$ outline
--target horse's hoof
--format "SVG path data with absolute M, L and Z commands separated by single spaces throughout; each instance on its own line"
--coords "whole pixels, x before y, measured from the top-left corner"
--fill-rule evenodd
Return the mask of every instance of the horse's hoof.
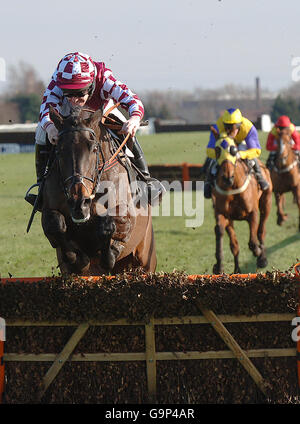
M 263 257 L 259 257 L 258 259 L 257 257 L 257 267 L 260 268 L 264 268 L 268 265 L 268 261 L 267 258 Z
M 241 269 L 238 267 L 234 269 L 234 274 L 241 274 Z
M 76 253 L 72 251 L 68 251 L 70 252 L 65 252 L 63 256 L 64 261 L 68 263 L 70 265 L 71 265 L 75 264 L 77 257 Z
M 107 250 L 109 251 L 103 252 L 102 263 L 103 267 L 108 270 L 110 271 L 114 268 L 116 260 L 116 258 L 114 254 L 110 248 Z
M 285 221 L 288 219 L 288 214 L 282 214 L 284 215 L 279 215 L 277 219 L 277 225 L 282 226 L 282 225 L 284 222 Z
M 213 269 L 213 274 L 219 274 L 223 273 L 223 267 L 220 267 L 216 264 L 214 264 Z

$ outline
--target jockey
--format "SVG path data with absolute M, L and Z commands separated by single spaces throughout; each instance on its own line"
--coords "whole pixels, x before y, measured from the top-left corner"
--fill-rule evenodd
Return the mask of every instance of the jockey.
M 204 188 L 204 194 L 205 198 L 210 198 L 215 175 L 216 173 L 216 167 L 211 165 L 216 165 L 215 156 L 215 147 L 216 137 L 225 132 L 229 136 L 234 139 L 239 149 L 238 155 L 241 159 L 246 160 L 249 167 L 253 168 L 257 180 L 262 190 L 266 190 L 269 188 L 269 184 L 263 177 L 259 163 L 257 159 L 260 155 L 261 149 L 257 131 L 255 127 L 250 120 L 242 116 L 240 110 L 235 108 L 228 108 L 212 127 L 212 129 L 207 147 L 207 158 L 204 165 L 204 171 L 206 174 Z M 239 150 L 245 146 L 245 150 Z
M 120 134 L 130 134 L 134 142 L 132 149 L 133 156 L 132 161 L 145 177 L 149 195 L 153 189 L 155 194 L 151 199 L 156 200 L 165 190 L 159 182 L 150 177 L 148 167 L 141 147 L 135 136 L 144 113 L 144 108 L 140 99 L 126 85 L 115 78 L 111 70 L 107 68 L 103 62 L 95 62 L 86 54 L 77 52 L 65 55 L 60 61 L 44 94 L 40 110 L 39 122 L 35 133 L 35 155 L 37 183 L 41 183 L 47 163 L 51 147 L 58 143 L 58 131 L 49 115 L 49 105 L 53 106 L 64 116 L 70 115 L 70 106 L 85 106 L 89 109 L 94 111 L 101 109 L 105 112 L 115 103 L 120 102 L 121 107 L 129 113 L 128 121 L 116 107 L 113 112 L 116 118 L 123 123 Z M 34 205 L 36 196 L 32 194 L 27 194 L 25 200 Z
M 266 146 L 266 148 L 270 153 L 266 165 L 270 171 L 274 166 L 275 159 L 277 147 L 277 142 L 279 139 L 281 130 L 288 129 L 290 133 L 293 143 L 292 148 L 297 158 L 300 167 L 300 135 L 297 131 L 294 124 L 290 120 L 289 116 L 281 115 L 278 119 L 274 126 L 268 135 Z

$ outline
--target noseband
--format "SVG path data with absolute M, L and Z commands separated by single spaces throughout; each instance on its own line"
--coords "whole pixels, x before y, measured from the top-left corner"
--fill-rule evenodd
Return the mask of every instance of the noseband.
M 228 190 L 224 190 L 220 187 L 218 185 L 216 180 L 215 179 L 214 185 L 217 192 L 222 195 L 226 196 L 239 194 L 245 191 L 247 188 L 250 182 L 251 178 L 251 172 L 247 172 L 249 173 L 246 173 L 246 178 L 242 186 L 239 187 L 235 189 Z M 236 161 L 234 165 L 234 170 L 233 177 L 234 175 L 236 170 L 237 160 Z
M 279 169 L 277 166 L 274 166 L 274 170 L 279 174 L 285 173 L 288 172 L 298 164 L 297 160 L 294 160 L 290 165 L 286 166 L 286 164 L 288 157 L 288 153 L 284 157 L 283 155 L 285 144 L 282 139 L 280 139 L 280 143 L 279 145 L 280 149 L 277 153 L 277 160 L 281 163 L 283 167 Z
M 90 198 L 94 198 L 97 184 L 99 177 L 99 172 L 98 174 L 100 160 L 99 159 L 99 152 L 97 148 L 96 165 L 95 170 L 95 174 L 94 178 L 92 178 L 76 173 L 66 178 L 62 183 L 65 194 L 67 198 L 70 198 L 70 191 L 73 186 L 77 184 L 82 184 L 88 192 L 88 189 L 85 184 L 84 179 L 93 183 L 93 189 Z M 87 131 L 91 133 L 96 141 L 96 136 L 95 132 L 91 128 L 85 127 L 80 127 L 76 128 L 64 129 L 57 134 L 59 138 L 64 134 L 71 132 L 83 131 Z M 66 183 L 71 181 L 71 184 L 68 191 L 66 188 Z M 62 175 L 60 168 L 59 170 L 61 175 Z M 59 160 L 58 165 L 59 167 Z

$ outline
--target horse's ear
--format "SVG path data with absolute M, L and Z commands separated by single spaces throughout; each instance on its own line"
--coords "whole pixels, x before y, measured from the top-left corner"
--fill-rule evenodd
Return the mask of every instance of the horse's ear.
M 49 105 L 49 115 L 51 120 L 54 124 L 57 129 L 60 130 L 62 129 L 63 125 L 63 118 L 57 110 L 51 105 Z
M 219 138 L 219 134 L 217 130 L 212 126 L 210 128 L 212 133 L 214 134 L 215 140 L 218 140 Z
M 218 145 L 215 149 L 216 159 L 218 159 L 220 157 L 221 153 L 221 149 Z
M 89 127 L 94 127 L 94 125 L 98 123 L 102 117 L 103 113 L 100 109 L 95 112 L 88 118 L 85 120 L 84 121 L 85 125 Z

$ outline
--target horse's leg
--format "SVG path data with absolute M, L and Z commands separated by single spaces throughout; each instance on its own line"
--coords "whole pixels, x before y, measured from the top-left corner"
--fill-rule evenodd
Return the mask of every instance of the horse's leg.
M 293 187 L 292 188 L 293 195 L 296 200 L 296 201 L 298 208 L 299 212 L 298 225 L 298 231 L 300 231 L 300 182 L 297 186 Z
M 226 230 L 230 240 L 230 248 L 232 253 L 234 257 L 234 261 L 235 265 L 234 269 L 234 273 L 241 273 L 241 271 L 239 265 L 239 245 L 234 228 L 234 225 L 232 220 L 231 219 L 226 227 Z
M 48 239 L 50 243 L 53 248 L 60 248 L 61 253 L 61 257 L 63 261 L 67 267 L 70 273 L 85 273 L 87 270 L 90 261 L 87 255 L 86 255 L 74 246 L 72 242 L 66 239 L 67 227 L 64 216 L 60 212 L 56 210 L 44 209 L 42 213 L 42 225 L 45 235 Z M 66 271 L 64 265 L 62 268 Z
M 71 273 L 71 271 L 69 268 L 68 264 L 64 261 L 62 251 L 60 247 L 56 248 L 56 253 L 58 264 L 58 266 L 62 275 L 67 275 Z
M 156 267 L 157 263 L 157 258 L 156 254 L 154 234 L 153 229 L 152 220 L 151 215 L 148 220 L 146 231 L 144 236 L 140 244 L 136 248 L 134 256 L 137 261 L 142 268 L 147 272 L 155 272 Z
M 257 260 L 257 265 L 260 269 L 266 267 L 268 263 L 266 255 L 266 251 L 264 243 L 266 234 L 266 222 L 270 213 L 272 204 L 272 191 L 270 190 L 268 191 L 264 191 L 260 198 L 259 203 L 260 215 L 260 219 L 258 231 L 258 239 L 260 243 L 261 253 Z
M 261 250 L 259 244 L 258 238 L 257 236 L 258 232 L 259 220 L 259 215 L 258 210 L 253 210 L 251 214 L 249 216 L 248 220 L 250 232 L 249 245 L 248 243 L 249 248 L 253 253 L 254 256 L 257 257 L 261 254 Z
M 119 254 L 111 243 L 112 236 L 116 230 L 116 226 L 113 218 L 109 216 L 97 216 L 96 219 L 96 230 L 99 242 L 98 250 L 100 250 L 101 254 L 101 264 L 105 269 L 112 270 L 115 264 L 116 258 L 118 254 Z
M 216 252 L 215 257 L 216 255 L 217 262 L 213 267 L 213 273 L 215 274 L 219 274 L 223 273 L 224 269 L 223 264 L 223 238 L 226 226 L 227 226 L 228 221 L 223 215 L 219 214 L 220 215 L 216 215 L 216 224 L 215 228 L 216 242 Z
M 278 193 L 280 192 L 275 192 L 275 197 L 277 209 L 277 225 L 281 226 L 283 223 L 287 218 L 287 214 L 284 213 L 284 194 Z

